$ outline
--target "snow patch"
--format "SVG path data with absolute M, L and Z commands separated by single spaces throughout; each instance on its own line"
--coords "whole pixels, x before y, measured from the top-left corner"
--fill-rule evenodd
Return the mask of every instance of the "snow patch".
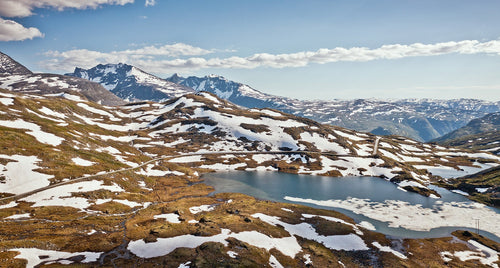
M 230 256 L 228 257 L 235 258 L 238 256 L 238 253 L 233 251 L 227 251 L 227 254 Z
M 274 226 L 279 225 L 283 227 L 292 237 L 296 235 L 307 239 L 316 241 L 331 249 L 338 250 L 367 250 L 369 249 L 364 242 L 360 237 L 354 234 L 340 235 L 324 236 L 317 233 L 313 226 L 307 223 L 294 224 L 290 224 L 280 221 L 278 217 L 273 216 L 269 216 L 261 213 L 256 213 L 250 216 L 257 218 L 263 221 Z
M 78 157 L 74 157 L 76 158 L 72 158 L 72 160 L 76 165 L 85 166 L 91 166 L 95 164 L 95 163 Z
M 28 262 L 26 266 L 28 268 L 32 268 L 42 263 L 53 263 L 70 264 L 74 262 L 68 259 L 79 256 L 83 256 L 84 258 L 80 263 L 88 263 L 97 261 L 101 254 L 102 253 L 90 252 L 77 252 L 73 253 L 50 250 L 46 250 L 34 248 L 15 248 L 8 251 L 16 251 L 21 253 L 14 258 L 17 259 L 26 259 Z M 40 256 L 44 256 L 44 258 L 40 258 Z
M 27 122 L 21 119 L 18 119 L 15 121 L 0 120 L 0 125 L 10 128 L 21 129 L 25 129 L 30 130 L 25 133 L 35 137 L 39 142 L 47 144 L 54 146 L 60 145 L 64 139 L 57 136 L 53 134 L 42 131 L 40 126 L 36 124 Z
M 95 191 L 101 189 L 116 192 L 123 192 L 124 190 L 119 186 L 115 184 L 111 185 L 104 185 L 104 182 L 96 180 L 86 181 L 63 185 L 42 191 L 21 199 L 21 201 L 32 202 L 36 203 L 31 207 L 52 206 L 62 206 L 73 207 L 82 210 L 88 208 L 91 204 L 88 199 L 81 197 L 72 197 L 70 193 Z
M 192 214 L 196 214 L 202 212 L 206 212 L 211 211 L 215 209 L 216 205 L 203 205 L 199 206 L 191 207 L 189 209 Z
M 269 265 L 273 268 L 284 268 L 284 266 L 279 263 L 279 262 L 275 257 L 274 255 L 271 255 L 269 261 Z
M 361 222 L 357 224 L 360 227 L 367 229 L 367 230 L 376 231 L 376 229 L 374 225 L 369 222 L 365 221 L 361 221 Z
M 1 158 L 12 160 L 14 162 L 9 162 L 5 165 L 0 164 L 0 176 L 6 177 L 2 184 L 0 182 L 0 193 L 3 192 L 7 193 L 20 194 L 44 187 L 50 184 L 49 180 L 55 176 L 37 172 L 33 170 L 41 168 L 36 163 L 42 161 L 35 156 L 28 156 L 14 155 L 10 156 L 6 155 L 0 155 Z
M 155 214 L 154 219 L 159 219 L 163 218 L 164 219 L 168 222 L 173 223 L 181 223 L 181 221 L 179 219 L 179 215 L 178 215 L 174 213 L 170 213 L 168 214 L 164 214 L 156 215 Z
M 17 214 L 6 217 L 5 219 L 10 219 L 14 220 L 19 219 L 28 218 L 30 217 L 30 213 L 26 213 L 22 214 Z
M 376 247 L 381 251 L 383 252 L 387 252 L 391 253 L 399 258 L 403 259 L 407 259 L 407 257 L 403 254 L 399 252 L 394 250 L 388 246 L 383 246 L 378 242 L 373 242 L 372 245 Z
M 169 162 L 178 163 L 188 163 L 197 162 L 201 162 L 201 155 L 197 155 L 193 156 L 187 156 L 176 158 L 169 160 Z

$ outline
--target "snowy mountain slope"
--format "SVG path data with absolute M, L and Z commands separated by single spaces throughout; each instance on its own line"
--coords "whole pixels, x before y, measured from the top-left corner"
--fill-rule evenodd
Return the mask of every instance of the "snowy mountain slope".
M 325 123 L 365 132 L 371 132 L 378 135 L 388 135 L 392 134 L 404 136 L 421 141 L 428 141 L 443 135 L 465 125 L 468 121 L 492 112 L 500 111 L 500 103 L 469 99 L 460 99 L 454 100 L 410 99 L 386 101 L 368 99 L 348 100 L 316 101 L 307 101 L 275 96 L 259 92 L 247 85 L 228 80 L 219 76 L 191 77 L 185 78 L 174 75 L 166 79 L 178 83 L 188 86 L 198 91 L 204 90 L 215 94 L 234 103 L 247 107 L 272 108 Z
M 203 77 L 198 77 L 192 76 L 185 78 L 181 77 L 175 74 L 165 80 L 192 88 L 197 92 L 206 91 L 214 94 L 221 98 L 242 106 L 252 108 L 276 108 L 273 100 L 276 96 L 269 95 L 256 90 L 246 85 L 229 80 L 221 76 L 215 75 L 210 75 Z
M 10 267 L 78 263 L 82 265 L 127 267 L 139 263 L 145 265 L 165 263 L 177 266 L 191 262 L 199 266 L 213 263 L 229 265 L 269 266 L 278 262 L 295 268 L 311 263 L 323 267 L 334 261 L 351 266 L 364 263 L 388 266 L 414 266 L 419 263 L 442 262 L 441 251 L 452 255 L 467 250 L 487 261 L 488 251 L 480 246 L 497 244 L 482 237 L 462 232 L 453 234 L 464 243 L 458 243 L 447 238 L 405 240 L 404 250 L 394 246 L 391 239 L 369 230 L 366 224 L 358 224 L 338 212 L 314 209 L 303 206 L 262 201 L 240 194 L 218 194 L 211 197 L 212 188 L 200 183 L 200 174 L 211 169 L 275 170 L 305 174 L 385 176 L 405 189 L 423 188 L 431 176 L 425 169 L 450 170 L 462 175 L 473 169 L 472 164 L 479 170 L 500 160 L 491 154 L 464 151 L 420 143 L 404 138 L 382 137 L 379 143 L 379 156 L 372 156 L 374 142 L 378 136 L 320 124 L 310 120 L 267 109 L 244 109 L 207 93 L 185 95 L 162 103 L 144 102 L 115 107 L 107 107 L 69 94 L 53 96 L 14 92 L 0 89 L 0 232 L 1 264 Z M 496 233 L 496 221 L 492 220 L 481 225 L 486 230 Z M 454 257 L 449 263 L 461 267 L 469 262 Z M 468 241 L 473 238 L 480 245 L 471 249 Z M 1 198 L 28 192 L 33 192 L 11 199 Z M 305 154 L 289 150 L 309 150 Z
M 449 142 L 453 140 L 462 139 L 467 136 L 479 134 L 483 133 L 494 132 L 500 131 L 500 112 L 488 114 L 483 117 L 472 120 L 466 125 L 456 130 L 434 140 L 432 141 L 444 143 Z
M 226 159 L 219 159 L 213 164 L 224 169 L 266 169 L 305 174 L 344 176 L 382 176 L 411 190 L 427 195 L 432 194 L 425 186 L 433 175 L 448 177 L 458 176 L 480 171 L 495 164 L 500 158 L 489 154 L 464 152 L 439 146 L 419 143 L 408 139 L 396 137 L 384 137 L 380 140 L 377 158 L 372 156 L 376 135 L 361 133 L 337 127 L 319 124 L 314 121 L 266 109 L 261 110 L 257 109 L 244 110 L 228 102 L 217 99 L 206 93 L 199 95 L 188 95 L 167 102 L 161 110 L 162 115 L 153 120 L 148 127 L 153 142 L 141 145 L 144 152 L 156 153 L 163 142 L 173 144 L 185 151 L 194 152 L 235 151 L 260 151 L 291 150 L 328 153 L 305 156 L 294 155 L 271 157 L 255 158 L 240 158 L 236 166 L 221 166 L 220 163 L 232 163 Z M 486 158 L 491 164 L 481 164 L 473 162 L 479 158 Z M 187 135 L 194 138 L 199 144 L 184 140 Z M 205 167 L 213 167 L 205 162 Z M 470 159 L 464 161 L 463 157 Z
M 54 74 L 47 74 L 43 73 L 37 74 L 33 73 L 6 55 L 0 53 L 0 88 L 3 88 L 19 92 L 28 92 L 32 94 L 63 94 L 68 93 L 83 96 L 90 100 L 108 105 L 119 105 L 124 103 L 124 101 L 103 88 L 100 84 L 91 82 L 85 79 Z
M 141 100 L 146 100 L 159 101 L 181 96 L 181 95 L 194 92 L 190 88 L 167 81 L 145 72 L 136 67 L 125 64 L 109 64 L 103 65 L 101 64 L 87 70 L 80 68 L 76 68 L 73 72 L 66 75 L 87 79 L 91 81 L 99 83 L 112 92 L 123 99 L 130 101 Z
M 467 194 L 471 200 L 474 200 L 479 202 L 491 204 L 491 205 L 496 207 L 500 207 L 500 166 L 496 166 L 478 173 L 473 174 L 449 180 L 445 187 L 451 190 L 457 190 L 463 194 Z
M 481 150 L 494 153 L 495 154 L 500 154 L 500 113 L 492 113 L 483 117 L 472 120 L 465 126 L 434 140 L 433 141 L 446 146 L 453 146 L 468 149 Z
M 498 111 L 500 107 L 499 103 L 471 99 L 441 100 L 421 99 L 423 100 L 408 99 L 410 100 L 381 101 L 377 100 L 363 100 L 328 102 L 307 102 L 306 106 L 295 103 L 289 107 L 300 107 L 291 109 L 296 113 L 319 121 L 357 130 L 371 132 L 377 134 L 394 134 L 409 137 L 421 141 L 428 141 L 451 131 L 464 125 L 469 121 L 490 112 Z
M 4 74 L 19 75 L 28 75 L 32 74 L 32 72 L 24 66 L 19 63 L 11 58 L 7 55 L 1 52 L 0 53 L 0 73 Z
M 452 139 L 448 139 L 441 141 L 436 142 L 440 144 L 446 146 L 450 146 L 467 149 L 476 150 L 480 150 L 493 153 L 494 154 L 500 155 L 500 131 L 487 131 L 478 134 L 474 134 L 462 136 Z

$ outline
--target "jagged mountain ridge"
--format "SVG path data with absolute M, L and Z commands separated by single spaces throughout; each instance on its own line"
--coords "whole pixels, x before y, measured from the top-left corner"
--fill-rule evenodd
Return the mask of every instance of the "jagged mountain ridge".
M 89 69 L 75 68 L 74 72 L 65 75 L 83 78 L 99 83 L 116 95 L 128 101 L 147 100 L 160 101 L 176 97 L 193 92 L 191 88 L 182 86 L 160 78 L 145 72 L 138 68 L 130 65 L 121 64 L 101 64 Z
M 192 88 L 197 92 L 204 91 L 212 93 L 223 99 L 225 99 L 239 105 L 250 108 L 277 108 L 276 103 L 272 100 L 278 97 L 263 93 L 246 85 L 229 80 L 221 76 L 215 75 L 210 75 L 203 77 L 198 77 L 192 76 L 185 78 L 181 77 L 175 74 L 165 80 Z
M 119 105 L 125 103 L 122 99 L 111 93 L 105 89 L 98 83 L 91 82 L 85 79 L 55 74 L 39 73 L 34 73 L 8 56 L 0 52 L 0 88 L 5 88 L 13 91 L 44 95 L 49 94 L 62 94 L 79 92 L 76 94 L 86 98 L 92 101 L 99 102 L 106 105 Z

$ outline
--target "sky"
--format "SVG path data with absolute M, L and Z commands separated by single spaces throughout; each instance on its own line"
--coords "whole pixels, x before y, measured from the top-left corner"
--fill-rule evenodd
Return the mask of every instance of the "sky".
M 127 63 L 164 78 L 176 73 L 182 76 L 217 74 L 252 87 L 265 93 L 301 99 L 343 99 L 366 98 L 388 99 L 411 98 L 473 98 L 500 101 L 500 1 L 494 0 L 324 0 L 86 0 L 0 0 L 0 50 L 35 72 L 65 73 L 72 72 L 75 67 L 90 68 L 100 63 Z

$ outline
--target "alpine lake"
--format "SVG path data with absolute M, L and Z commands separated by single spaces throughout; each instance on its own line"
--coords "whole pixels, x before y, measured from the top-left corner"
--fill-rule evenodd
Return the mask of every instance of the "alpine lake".
M 500 243 L 500 209 L 486 206 L 470 200 L 460 194 L 455 193 L 439 187 L 429 186 L 440 194 L 442 198 L 432 198 L 405 191 L 389 181 L 375 177 L 329 177 L 291 174 L 278 172 L 260 171 L 229 171 L 203 174 L 204 183 L 215 188 L 213 193 L 230 192 L 242 193 L 259 199 L 300 204 L 318 208 L 333 210 L 340 212 L 354 219 L 357 223 L 384 234 L 392 238 L 426 238 L 450 236 L 451 232 L 458 230 L 467 230 L 476 232 L 495 241 Z

